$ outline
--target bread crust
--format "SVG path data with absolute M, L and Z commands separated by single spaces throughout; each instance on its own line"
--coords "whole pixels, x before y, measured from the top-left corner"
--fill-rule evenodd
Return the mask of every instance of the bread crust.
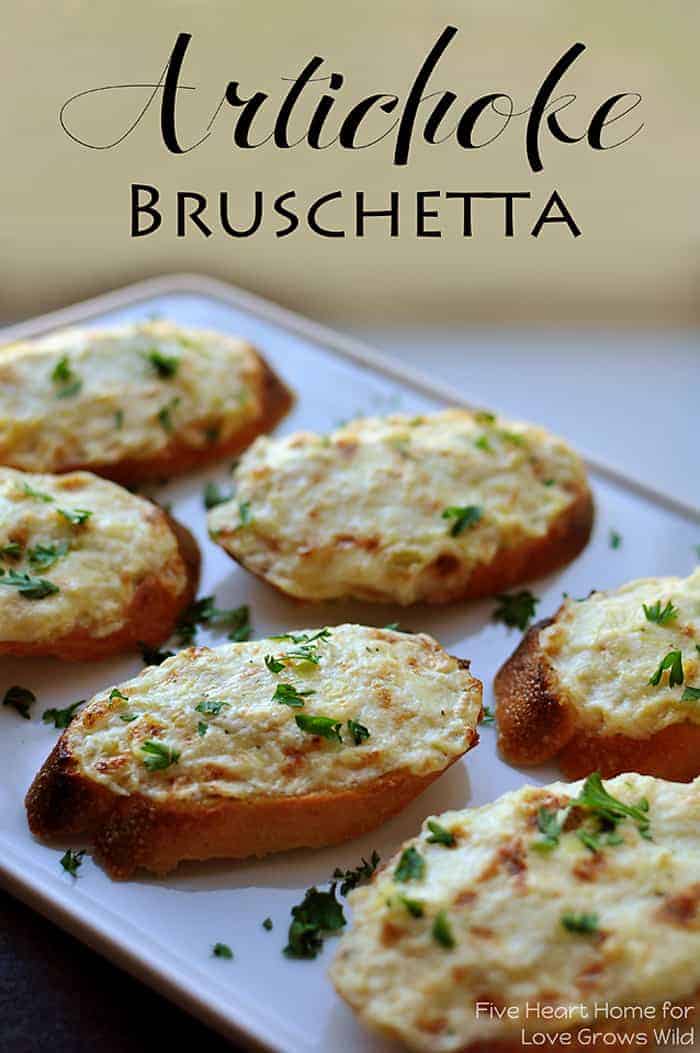
M 156 455 L 144 458 L 128 458 L 116 462 L 67 464 L 49 469 L 57 474 L 63 474 L 74 471 L 85 470 L 125 486 L 132 486 L 152 479 L 163 479 L 187 473 L 224 458 L 237 455 L 249 446 L 257 436 L 272 430 L 287 413 L 293 404 L 294 398 L 292 393 L 262 357 L 257 354 L 260 367 L 259 382 L 260 413 L 240 430 L 224 442 L 215 442 L 203 447 L 194 447 L 186 444 L 175 432 L 165 448 Z
M 141 581 L 136 589 L 122 625 L 118 630 L 105 636 L 97 637 L 84 630 L 79 630 L 53 638 L 49 641 L 32 642 L 0 640 L 0 655 L 10 655 L 18 657 L 53 657 L 67 661 L 80 661 L 101 659 L 127 651 L 142 643 L 150 647 L 155 647 L 167 640 L 172 633 L 181 614 L 192 602 L 196 594 L 199 579 L 200 557 L 198 546 L 190 531 L 154 503 L 151 514 L 155 517 L 162 517 L 176 537 L 179 557 L 185 565 L 187 586 L 174 604 L 172 592 L 165 588 L 160 578 L 151 574 Z
M 691 782 L 700 772 L 700 725 L 686 721 L 674 724 L 644 738 L 633 738 L 620 734 L 606 735 L 578 727 L 576 710 L 540 648 L 539 633 L 556 620 L 556 616 L 539 622 L 530 628 L 514 653 L 498 671 L 494 683 L 499 750 L 509 763 L 526 766 L 540 764 L 555 757 L 566 777 L 574 781 L 596 771 L 605 779 L 629 771 L 679 782 Z
M 222 858 L 239 859 L 293 849 L 336 844 L 364 834 L 389 819 L 431 784 L 446 769 L 419 776 L 403 770 L 387 774 L 372 782 L 343 791 L 246 799 L 224 798 L 204 802 L 173 805 L 154 802 L 139 794 L 120 796 L 80 774 L 62 735 L 26 794 L 25 802 L 30 829 L 38 838 L 51 839 L 81 835 L 88 836 L 94 847 L 95 857 L 112 878 L 128 878 L 140 868 L 162 875 L 174 869 L 180 861 Z M 479 739 L 474 731 L 471 746 Z
M 431 604 L 439 604 L 464 600 L 475 600 L 494 595 L 522 582 L 545 575 L 568 563 L 580 553 L 589 540 L 594 518 L 594 505 L 590 490 L 584 483 L 576 493 L 572 502 L 552 524 L 546 534 L 542 537 L 528 539 L 514 547 L 499 549 L 491 562 L 471 568 L 460 567 L 452 573 L 441 568 L 439 559 L 423 571 L 419 587 L 422 601 Z

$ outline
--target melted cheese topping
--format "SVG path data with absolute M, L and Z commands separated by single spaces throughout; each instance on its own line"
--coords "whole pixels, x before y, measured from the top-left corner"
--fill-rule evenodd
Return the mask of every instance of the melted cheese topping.
M 578 1025 L 605 1027 L 605 1020 L 592 1018 L 594 1003 L 655 1005 L 665 999 L 691 999 L 700 982 L 700 779 L 688 786 L 636 775 L 621 775 L 605 784 L 610 794 L 631 805 L 647 797 L 652 841 L 641 837 L 634 821 L 626 818 L 616 829 L 624 842 L 592 854 L 572 831 L 562 834 L 559 845 L 548 852 L 532 850 L 532 843 L 541 837 L 536 827 L 538 808 L 557 809 L 578 793 L 581 783 L 523 788 L 481 808 L 443 814 L 438 821 L 457 838 L 453 849 L 430 843 L 427 825 L 412 843 L 426 862 L 423 877 L 403 882 L 396 879 L 397 854 L 368 886 L 351 894 L 355 923 L 342 940 L 331 972 L 334 983 L 367 1024 L 406 1042 L 412 1049 L 436 1052 L 464 1050 L 470 1043 L 520 1039 L 522 1033 L 563 1031 Z M 568 931 L 561 921 L 566 913 L 597 915 L 597 932 L 591 935 Z M 454 941 L 452 950 L 440 944 L 431 932 L 441 910 Z M 535 1009 L 526 1017 L 526 1006 L 560 1007 L 560 1019 L 547 1019 Z M 516 1007 L 516 1019 L 488 1014 L 488 1004 Z M 423 917 L 412 917 L 401 896 L 421 904 Z
M 225 442 L 261 412 L 259 388 L 260 363 L 253 349 L 244 343 L 214 332 L 184 329 L 167 322 L 152 322 L 106 330 L 66 330 L 32 342 L 11 344 L 0 349 L 0 459 L 6 464 L 29 471 L 59 471 L 70 467 L 108 465 L 128 459 L 147 459 L 162 453 L 174 439 L 194 449 Z
M 200 800 L 215 796 L 238 797 L 292 795 L 348 789 L 391 772 L 406 771 L 421 775 L 444 769 L 472 745 L 481 704 L 481 684 L 429 637 L 352 625 L 332 627 L 330 635 L 309 644 L 319 664 L 294 660 L 290 654 L 301 646 L 289 640 L 269 639 L 215 648 L 195 647 L 184 651 L 118 688 L 127 701 L 101 693 L 74 720 L 67 732 L 68 743 L 84 774 L 121 794 L 139 792 L 155 799 Z M 142 745 L 147 740 L 158 740 L 179 754 L 177 761 L 162 771 L 148 772 Z M 342 742 L 305 732 L 296 725 L 295 715 L 328 717 L 338 724 Z M 304 706 L 295 709 L 272 698 L 281 683 L 295 688 Z M 359 721 L 370 734 L 356 746 L 346 722 Z M 264 662 L 267 654 L 281 660 L 285 668 L 273 673 Z
M 149 502 L 112 483 L 82 471 L 61 476 L 30 474 L 0 467 L 0 570 L 0 640 L 33 643 L 82 632 L 99 639 L 117 631 L 125 624 L 136 591 L 143 580 L 157 578 L 164 589 L 171 591 L 174 605 L 187 589 L 186 569 L 179 553 L 177 540 L 162 511 Z M 23 595 L 15 585 L 6 584 L 13 572 L 49 581 L 60 591 L 37 599 Z M 72 513 L 79 509 L 92 513 L 82 525 L 71 523 L 58 509 Z
M 452 410 L 425 416 L 357 420 L 327 437 L 302 433 L 279 439 L 258 439 L 242 459 L 234 475 L 237 491 L 235 499 L 214 509 L 209 518 L 211 534 L 234 557 L 284 591 L 298 597 L 319 600 L 347 595 L 412 603 L 422 599 L 421 573 L 440 559 L 467 569 L 491 562 L 500 550 L 543 535 L 587 484 L 581 461 L 562 441 L 533 426 L 496 419 L 493 415 Z M 442 518 L 445 509 L 476 505 L 482 517 L 453 536 L 456 518 Z M 240 524 L 241 503 L 248 507 L 248 523 Z
M 613 592 L 597 592 L 581 603 L 567 598 L 552 625 L 539 634 L 540 646 L 568 698 L 576 708 L 580 724 L 602 734 L 620 733 L 633 738 L 645 738 L 672 724 L 687 721 L 700 724 L 700 701 L 681 700 L 686 687 L 700 688 L 700 574 L 699 567 L 689 578 L 651 578 L 634 581 Z M 662 660 L 675 649 L 681 652 L 684 678 L 682 684 L 670 687 L 670 670 L 664 671 L 657 686 L 650 683 Z M 664 625 L 647 620 L 644 609 L 653 607 L 658 600 L 662 611 L 670 601 L 679 612 Z

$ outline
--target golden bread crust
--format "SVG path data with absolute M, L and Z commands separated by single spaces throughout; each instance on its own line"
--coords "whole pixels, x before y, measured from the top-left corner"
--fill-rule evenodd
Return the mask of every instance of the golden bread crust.
M 370 783 L 336 793 L 331 792 L 241 800 L 222 799 L 208 803 L 164 805 L 140 795 L 120 796 L 80 774 L 62 736 L 30 787 L 25 801 L 30 829 L 39 838 L 57 838 L 85 834 L 94 842 L 95 857 L 113 878 L 129 878 L 139 867 L 161 875 L 174 869 L 181 861 L 219 858 L 240 859 L 293 849 L 331 845 L 360 836 L 392 817 L 433 782 L 443 772 L 439 771 L 420 776 L 409 772 L 390 773 Z M 474 732 L 473 745 L 479 736 Z

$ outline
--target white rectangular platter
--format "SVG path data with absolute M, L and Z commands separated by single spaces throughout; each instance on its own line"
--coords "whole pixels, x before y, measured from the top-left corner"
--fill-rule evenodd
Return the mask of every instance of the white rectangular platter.
M 41 722 L 43 709 L 65 706 L 137 673 L 143 664 L 137 656 L 81 665 L 4 659 L 0 665 L 0 694 L 14 683 L 29 687 L 38 697 L 29 722 L 8 708 L 0 709 L 0 877 L 10 891 L 230 1038 L 284 1053 L 385 1053 L 394 1047 L 365 1033 L 335 994 L 325 974 L 335 944 L 331 938 L 315 962 L 287 960 L 283 955 L 291 907 L 300 901 L 306 887 L 327 882 L 336 866 L 352 867 L 375 849 L 386 859 L 428 814 L 487 802 L 527 781 L 543 783 L 559 776 L 555 769 L 517 770 L 503 763 L 496 753 L 494 728 L 482 727 L 480 744 L 400 815 L 366 838 L 332 849 L 290 853 L 255 862 L 186 865 L 167 878 L 113 882 L 87 857 L 75 880 L 60 868 L 60 852 L 32 840 L 26 825 L 22 797 L 59 733 Z M 353 416 L 402 410 L 414 413 L 464 401 L 460 393 L 440 389 L 391 365 L 352 341 L 231 287 L 203 278 L 180 276 L 143 283 L 4 331 L 2 338 L 35 335 L 66 324 L 103 325 L 158 316 L 243 336 L 260 348 L 298 396 L 296 406 L 278 430 L 327 430 Z M 484 682 L 486 703 L 491 705 L 491 684 L 496 670 L 519 640 L 519 634 L 491 621 L 493 602 L 404 609 L 355 603 L 302 607 L 280 596 L 233 564 L 206 536 L 202 491 L 206 479 L 226 480 L 229 464 L 148 490 L 194 531 L 203 553 L 200 595 L 214 594 L 220 607 L 250 604 L 255 637 L 302 627 L 356 621 L 380 626 L 398 620 L 404 628 L 432 633 L 452 654 L 471 659 L 473 673 Z M 697 560 L 695 547 L 700 541 L 700 511 L 669 500 L 598 465 L 590 465 L 597 509 L 593 538 L 583 554 L 564 571 L 529 584 L 539 599 L 538 616 L 554 612 L 564 591 L 577 597 L 640 576 L 689 573 Z M 220 940 L 234 949 L 233 961 L 212 958 L 211 947 Z M 225 637 L 200 629 L 199 643 L 225 642 Z M 623 536 L 620 548 L 610 548 L 611 529 Z M 524 384 L 522 416 L 527 419 L 527 392 Z M 274 923 L 270 932 L 260 925 L 268 915 Z

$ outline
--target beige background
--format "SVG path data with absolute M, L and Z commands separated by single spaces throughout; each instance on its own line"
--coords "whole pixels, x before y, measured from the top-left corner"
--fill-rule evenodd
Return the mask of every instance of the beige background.
M 0 54 L 3 145 L 0 244 L 0 317 L 28 315 L 161 271 L 202 271 L 233 281 L 317 317 L 352 322 L 605 322 L 643 324 L 685 324 L 698 322 L 698 107 L 700 88 L 696 48 L 700 26 L 700 6 L 693 0 L 670 0 L 666 5 L 612 0 L 439 0 L 427 5 L 408 0 L 285 3 L 177 0 L 97 1 L 4 0 Z M 315 52 L 346 76 L 347 103 L 371 91 L 406 91 L 425 53 L 450 21 L 462 30 L 442 62 L 432 86 L 453 89 L 467 102 L 489 90 L 507 90 L 525 108 L 551 63 L 577 38 L 589 46 L 563 87 L 580 95 L 574 111 L 580 119 L 613 91 L 638 90 L 645 97 L 629 123 L 642 116 L 646 128 L 625 147 L 605 153 L 545 142 L 545 172 L 534 176 L 525 162 L 522 119 L 486 150 L 465 152 L 453 142 L 437 147 L 417 146 L 408 169 L 393 169 L 389 142 L 361 152 L 259 149 L 245 153 L 231 149 L 224 118 L 205 145 L 183 157 L 167 155 L 160 141 L 155 107 L 122 146 L 105 152 L 79 148 L 58 127 L 58 108 L 71 94 L 104 84 L 155 80 L 180 29 L 193 34 L 184 80 L 198 88 L 180 107 L 184 139 L 198 132 L 230 79 L 241 79 L 244 89 L 281 94 L 281 75 L 294 75 Z M 391 189 L 402 190 L 407 222 L 399 240 L 389 239 L 379 221 L 366 239 L 325 240 L 306 232 L 278 240 L 270 227 L 250 239 L 175 237 L 173 221 L 149 238 L 129 238 L 129 184 L 133 181 L 157 184 L 172 217 L 176 188 L 211 194 L 227 188 L 246 210 L 255 187 L 273 196 L 294 187 L 305 201 L 334 188 L 365 189 L 379 208 Z M 531 190 L 533 197 L 516 215 L 521 234 L 511 240 L 502 238 L 498 208 L 475 212 L 479 236 L 462 239 L 455 205 L 444 209 L 444 238 L 415 240 L 410 205 L 416 189 Z M 560 190 L 584 233 L 578 240 L 553 226 L 536 241 L 525 233 L 554 187 Z M 80 128 L 109 140 L 135 108 L 116 93 L 82 111 Z

